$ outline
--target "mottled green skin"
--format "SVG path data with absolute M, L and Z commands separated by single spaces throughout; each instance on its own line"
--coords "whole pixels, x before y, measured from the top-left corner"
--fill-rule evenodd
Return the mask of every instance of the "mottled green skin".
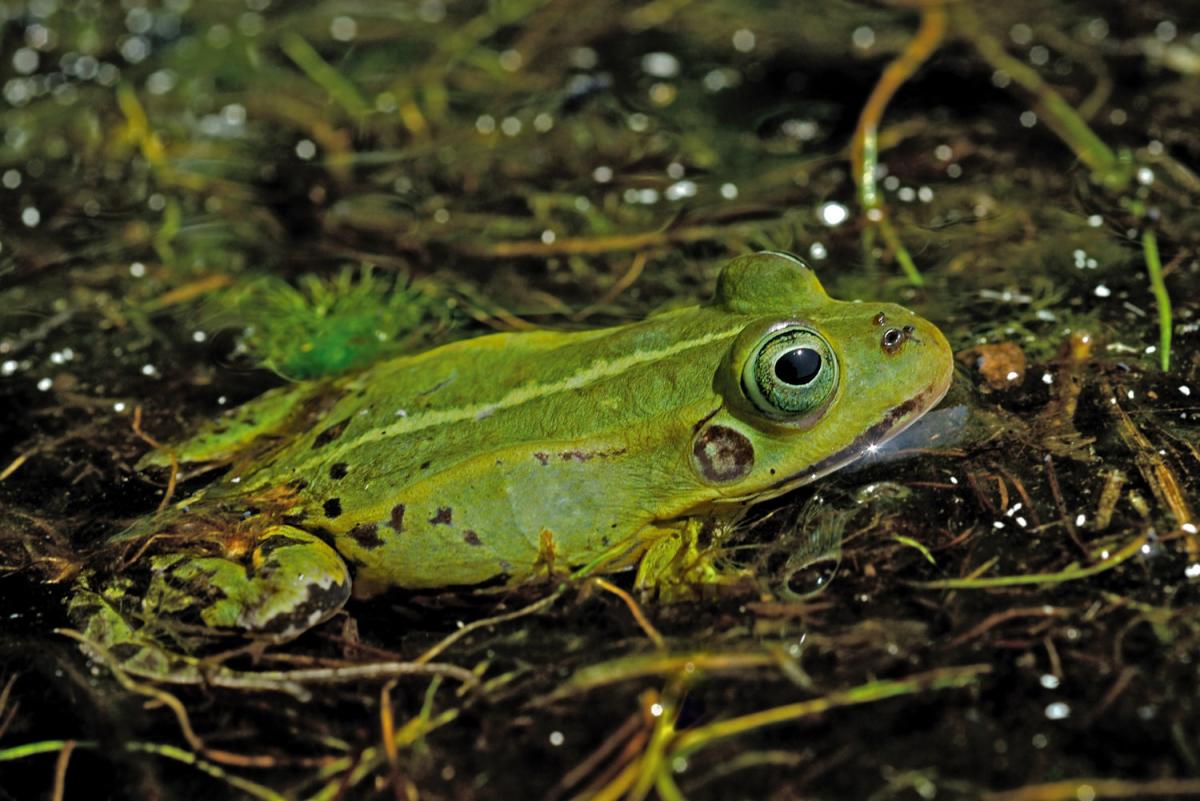
M 630 325 L 573 333 L 546 331 L 492 334 L 381 363 L 352 376 L 278 390 L 240 409 L 223 425 L 175 449 L 181 461 L 227 462 L 235 465 L 219 482 L 181 506 L 135 527 L 127 537 L 174 530 L 220 539 L 222 526 L 240 533 L 227 542 L 230 559 L 239 558 L 265 536 L 305 532 L 330 544 L 354 568 L 357 580 L 412 589 L 523 579 L 556 559 L 559 565 L 631 565 L 647 547 L 688 518 L 726 511 L 773 496 L 841 467 L 916 419 L 943 397 L 953 371 L 950 347 L 936 327 L 895 304 L 834 302 L 825 294 L 813 273 L 792 257 L 755 253 L 726 265 L 711 303 L 658 315 Z M 765 333 L 786 322 L 802 322 L 824 335 L 837 357 L 841 378 L 827 405 L 802 421 L 783 422 L 766 417 L 747 400 L 741 386 L 742 366 Z M 885 331 L 908 325 L 914 330 L 894 352 L 880 344 Z M 715 437 L 726 449 L 715 464 L 696 440 Z M 300 628 L 322 617 L 309 609 L 289 625 Z M 292 598 L 270 613 L 285 616 L 297 605 Z M 273 569 L 273 582 L 288 578 L 286 567 Z M 270 583 L 256 590 L 270 605 Z

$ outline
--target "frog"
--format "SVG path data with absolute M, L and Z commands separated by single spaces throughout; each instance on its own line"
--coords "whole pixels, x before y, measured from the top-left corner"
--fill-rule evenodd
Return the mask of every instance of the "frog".
M 699 558 L 707 522 L 734 519 L 748 507 L 804 486 L 871 453 L 940 403 L 953 375 L 952 349 L 938 327 L 898 304 L 833 300 L 808 264 L 788 252 L 764 251 L 738 255 L 721 268 L 711 300 L 614 326 L 574 331 L 544 329 L 493 333 L 387 359 L 353 373 L 278 387 L 233 410 L 189 439 L 150 453 L 140 467 L 225 471 L 189 497 L 136 522 L 106 545 L 121 558 L 109 577 L 86 576 L 69 604 L 86 643 L 125 653 L 124 670 L 159 677 L 171 671 L 172 655 L 194 649 L 197 635 L 224 632 L 285 642 L 330 619 L 355 595 L 394 587 L 417 592 L 512 586 L 544 578 L 633 570 L 640 590 L 714 579 L 713 567 Z

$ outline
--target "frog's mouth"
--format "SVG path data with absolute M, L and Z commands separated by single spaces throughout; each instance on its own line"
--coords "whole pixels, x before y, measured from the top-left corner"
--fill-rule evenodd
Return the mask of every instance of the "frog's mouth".
M 727 498 L 724 502 L 745 500 L 752 498 L 757 501 L 770 499 L 817 480 L 849 464 L 873 453 L 886 442 L 901 433 L 939 403 L 948 391 L 952 377 L 948 373 L 945 380 L 928 388 L 888 411 L 881 420 L 864 431 L 847 446 L 798 473 L 786 476 L 765 492 L 755 493 L 751 496 Z

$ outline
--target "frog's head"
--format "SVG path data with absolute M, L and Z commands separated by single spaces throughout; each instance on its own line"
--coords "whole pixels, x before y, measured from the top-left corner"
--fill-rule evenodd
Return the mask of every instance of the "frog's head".
M 749 320 L 718 367 L 714 387 L 724 400 L 720 410 L 697 426 L 691 444 L 691 464 L 695 477 L 727 500 L 769 497 L 813 480 L 867 454 L 935 406 L 947 391 L 953 370 L 952 352 L 943 334 L 932 324 L 896 304 L 847 302 L 831 300 L 808 265 L 788 254 L 766 252 L 739 257 L 723 268 L 711 307 Z

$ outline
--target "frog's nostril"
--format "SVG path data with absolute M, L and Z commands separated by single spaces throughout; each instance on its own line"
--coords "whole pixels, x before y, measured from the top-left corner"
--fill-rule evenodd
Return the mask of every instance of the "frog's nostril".
M 904 329 L 890 328 L 882 335 L 881 342 L 882 349 L 889 354 L 893 354 L 899 351 L 910 334 L 907 327 Z

